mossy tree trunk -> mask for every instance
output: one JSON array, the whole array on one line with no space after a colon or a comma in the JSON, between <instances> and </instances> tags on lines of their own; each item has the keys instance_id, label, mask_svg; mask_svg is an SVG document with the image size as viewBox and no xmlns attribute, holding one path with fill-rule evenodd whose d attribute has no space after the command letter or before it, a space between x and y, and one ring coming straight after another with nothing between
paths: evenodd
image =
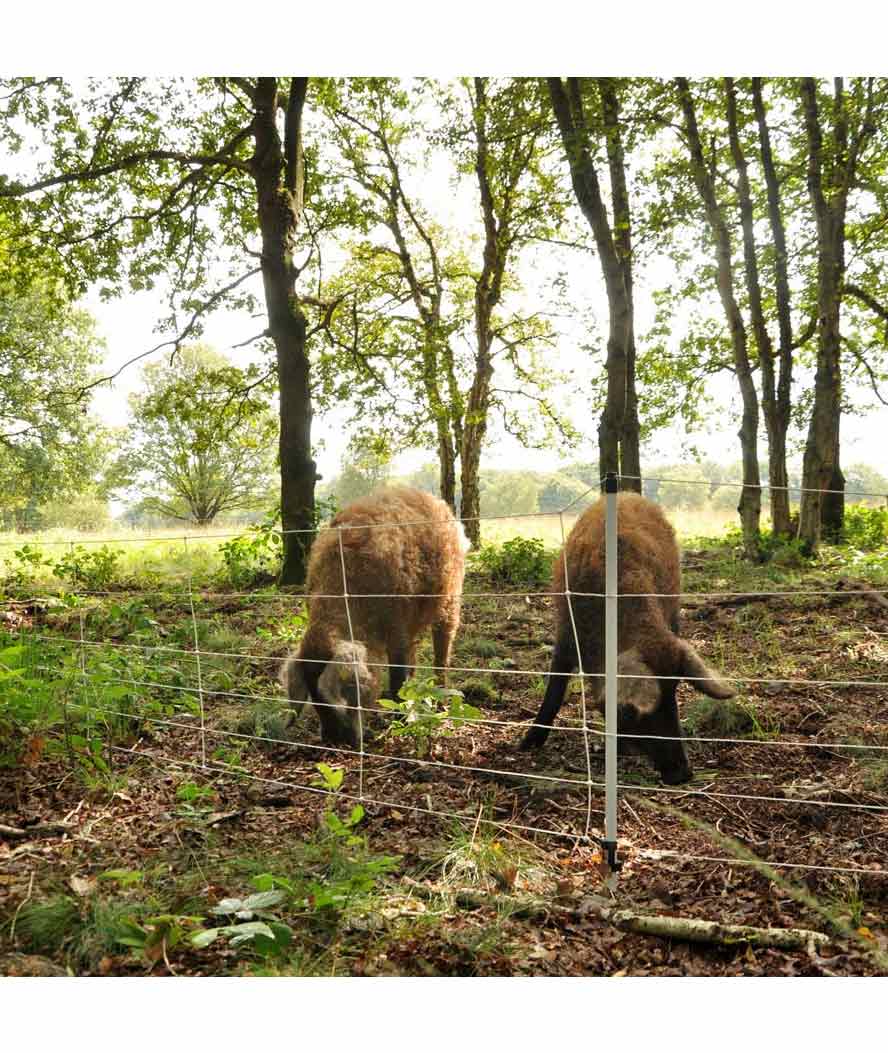
<instances>
[{"instance_id":1,"label":"mossy tree trunk","mask_svg":"<svg viewBox=\"0 0 888 1053\"><path fill-rule=\"evenodd\" d=\"M833 86L832 131L827 149L824 138L816 79L802 78L800 94L806 132L808 157L807 184L817 226L817 360L813 406L806 442L803 465L803 485L798 536L807 551L816 552L823 534L836 541L842 534L844 511L844 479L840 465L840 431L842 388L841 363L841 312L845 267L846 216L849 190L854 185L859 157L875 130L872 124L873 82L869 79L865 111L851 131L843 78L835 78Z\"/></svg>"}]
</instances>

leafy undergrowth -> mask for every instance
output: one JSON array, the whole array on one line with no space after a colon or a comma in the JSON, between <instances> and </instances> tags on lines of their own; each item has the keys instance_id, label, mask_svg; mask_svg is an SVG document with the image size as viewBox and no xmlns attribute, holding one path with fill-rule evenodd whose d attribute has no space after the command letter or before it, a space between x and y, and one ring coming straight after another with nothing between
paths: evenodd
<instances>
[{"instance_id":1,"label":"leafy undergrowth","mask_svg":"<svg viewBox=\"0 0 888 1053\"><path fill-rule=\"evenodd\" d=\"M601 737L589 735L592 799L586 795L587 760L576 685L542 754L519 753L520 730L509 723L533 719L541 699L551 644L551 603L536 585L494 599L491 579L470 574L453 664L450 682L482 716L444 701L437 715L424 697L373 716L366 730L367 757L320 747L314 715L289 713L277 684L277 664L305 627L298 600L269 590L249 595L195 592L199 669L187 596L168 592L10 600L2 605L0 656L3 749L0 765L0 951L2 970L109 975L610 975L847 975L885 972L875 953L888 951L888 683L888 609L853 587L885 580L868 555L828 549L823 560L743 565L725 543L686 552L685 588L719 594L686 597L682 632L725 674L743 678L737 699L716 704L683 685L679 696L688 734L696 778L685 787L663 787L642 760L621 760L620 853L623 861L615 903L644 913L826 931L832 942L818 953L690 943L622 932L587 909L591 896L605 893L601 855L581 836L589 814L593 834L603 821ZM767 873L734 858L728 837L771 864L806 864ZM408 728L419 704L423 738L388 733L395 721ZM796 595L754 597L758 590Z\"/></svg>"}]
</instances>

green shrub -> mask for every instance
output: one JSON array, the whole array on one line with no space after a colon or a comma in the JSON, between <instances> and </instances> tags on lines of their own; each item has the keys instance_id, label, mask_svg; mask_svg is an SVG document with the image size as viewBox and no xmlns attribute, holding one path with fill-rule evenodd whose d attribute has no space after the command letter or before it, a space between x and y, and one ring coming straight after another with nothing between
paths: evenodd
<instances>
[{"instance_id":1,"label":"green shrub","mask_svg":"<svg viewBox=\"0 0 888 1053\"><path fill-rule=\"evenodd\" d=\"M546 549L542 539L517 537L504 542L501 546L490 544L482 546L476 557L477 564L495 581L515 585L541 584L549 580L552 560L552 553Z\"/></svg>"},{"instance_id":2,"label":"green shrub","mask_svg":"<svg viewBox=\"0 0 888 1053\"><path fill-rule=\"evenodd\" d=\"M7 587L18 589L26 587L35 581L39 576L42 568L50 566L51 561L45 557L41 549L33 545L27 543L12 552L12 559L5 560L6 569L3 578L3 584Z\"/></svg>"},{"instance_id":3,"label":"green shrub","mask_svg":"<svg viewBox=\"0 0 888 1053\"><path fill-rule=\"evenodd\" d=\"M64 711L59 699L59 689L63 684L43 678L37 668L37 648L18 642L4 647L4 638L0 635L0 767L15 767L30 748L35 736L41 739L49 729L64 722Z\"/></svg>"},{"instance_id":4,"label":"green shrub","mask_svg":"<svg viewBox=\"0 0 888 1053\"><path fill-rule=\"evenodd\" d=\"M245 533L219 545L224 568L222 575L224 581L238 588L242 588L271 583L277 579L283 558L283 542L280 506L276 505L266 516L262 522L251 527ZM312 524L316 527L335 514L337 508L335 497L316 499Z\"/></svg>"},{"instance_id":5,"label":"green shrub","mask_svg":"<svg viewBox=\"0 0 888 1053\"><path fill-rule=\"evenodd\" d=\"M66 942L76 937L81 930L83 922L77 905L71 897L60 895L51 899L25 904L19 913L16 924L16 935L21 946L28 952L50 954L58 952Z\"/></svg>"},{"instance_id":6,"label":"green shrub","mask_svg":"<svg viewBox=\"0 0 888 1053\"><path fill-rule=\"evenodd\" d=\"M271 582L276 579L282 562L283 543L279 525L281 512L276 507L262 522L251 527L245 533L219 545L219 551L224 565L223 578L237 589Z\"/></svg>"},{"instance_id":7,"label":"green shrub","mask_svg":"<svg viewBox=\"0 0 888 1053\"><path fill-rule=\"evenodd\" d=\"M52 572L58 578L74 586L82 586L87 589L98 590L106 589L119 576L119 563L124 550L110 548L106 545L90 549L78 545L73 547L52 564Z\"/></svg>"},{"instance_id":8,"label":"green shrub","mask_svg":"<svg viewBox=\"0 0 888 1053\"><path fill-rule=\"evenodd\" d=\"M888 541L888 508L880 507L870 507L860 504L846 505L844 520L844 535L846 543L859 550L871 551L879 548Z\"/></svg>"}]
</instances>

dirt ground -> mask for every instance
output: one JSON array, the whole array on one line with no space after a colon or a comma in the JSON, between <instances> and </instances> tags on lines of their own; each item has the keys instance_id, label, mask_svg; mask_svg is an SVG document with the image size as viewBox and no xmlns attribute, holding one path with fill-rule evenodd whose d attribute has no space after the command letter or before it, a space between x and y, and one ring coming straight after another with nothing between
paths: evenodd
<instances>
[{"instance_id":1,"label":"dirt ground","mask_svg":"<svg viewBox=\"0 0 888 1053\"><path fill-rule=\"evenodd\" d=\"M870 596L836 589L836 576L810 573L792 586L826 593L791 597L693 597L683 609L682 630L709 662L728 675L757 681L740 685L739 704L719 711L683 684L679 695L696 778L684 787L663 787L642 759L620 759L620 871L611 891L596 843L582 839L590 806L592 834L603 833L603 790L596 784L587 799L587 760L576 684L544 751L531 757L516 750L522 731L510 722L532 720L540 703L551 640L551 603L545 595L472 596L492 589L485 579L470 575L451 679L482 712L485 722L462 725L419 760L411 740L382 735L386 717L379 717L365 757L320 749L316 721L308 712L286 731L289 742L252 742L241 728L252 697L275 693L276 660L288 650L285 640L255 632L287 615L291 599L212 595L199 601L199 617L217 636L202 643L207 766L203 768L194 712L145 720L107 749L109 773L86 780L66 754L33 747L20 766L0 771L0 964L7 973L62 970L103 975L267 973L365 975L884 975L888 935L888 751L888 647L888 609ZM292 954L272 962L218 940L202 950L172 937L153 952L122 944L104 931L91 953L83 949L83 919L112 893L118 914L148 901L155 916L202 916L221 898L247 895L256 873L290 874L307 866L304 845L314 843L328 798L317 791L318 761L345 770L336 807L343 816L362 797L361 852L398 858L351 906L320 918L282 907L279 916L295 934ZM624 931L598 916L602 901L636 912L777 928L801 927L829 934L829 944L786 951L727 941L700 944ZM53 896L70 902L82 936L27 942L29 910ZM74 623L50 609L15 605L21 631L74 639ZM185 617L180 599L150 601L155 630L170 639ZM706 552L687 555L686 587L724 587ZM769 873L738 858L729 839L736 839L761 861L792 865ZM590 735L591 782L604 783L602 739ZM138 648L105 620L100 639ZM798 683L805 680L877 682L878 686ZM224 656L245 651L266 659L252 663ZM267 723L254 722L252 733L275 739ZM205 787L190 804L181 785ZM108 872L141 874L134 879L100 877Z\"/></svg>"}]
</instances>

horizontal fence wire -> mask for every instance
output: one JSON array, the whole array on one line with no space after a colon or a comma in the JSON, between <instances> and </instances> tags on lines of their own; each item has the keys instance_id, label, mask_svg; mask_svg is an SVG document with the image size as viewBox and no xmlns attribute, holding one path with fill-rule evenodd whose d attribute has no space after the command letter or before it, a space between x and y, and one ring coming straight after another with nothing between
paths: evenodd
<instances>
[{"instance_id":1,"label":"horizontal fence wire","mask_svg":"<svg viewBox=\"0 0 888 1053\"><path fill-rule=\"evenodd\" d=\"M690 735L674 736L618 732L614 737L619 739L677 741L689 743L734 744L750 747L785 747L817 750L824 749L842 749L865 751L888 752L888 745L835 742L826 742L816 739L806 740L757 739ZM166 682L129 678L102 677L102 683L137 686L198 695L198 688ZM258 693L246 693L204 686L203 693L215 697L235 699L239 701L280 703L288 701L284 696ZM532 727L546 727L527 720L499 720L491 718L466 716L459 718L460 724L510 727L525 730ZM373 716L394 720L399 715L389 710L373 708ZM297 704L329 708L339 708L338 704L319 700ZM582 725L560 724L556 730L582 733L584 729ZM609 737L606 731L591 725L585 730L602 739ZM49 666L36 666L39 671L54 672ZM290 740L276 740L286 744ZM192 652L184 653L192 657ZM572 674L555 674L567 676Z\"/></svg>"},{"instance_id":2,"label":"horizontal fence wire","mask_svg":"<svg viewBox=\"0 0 888 1053\"><path fill-rule=\"evenodd\" d=\"M641 598L686 599L717 597L737 597L745 599L805 596L827 596L835 598L851 595L870 596L881 591L878 585L866 588L800 589L770 590L686 590L678 592L645 592L617 593L617 598ZM92 590L75 587L76 591L59 590L57 594L47 593L35 596L9 596L14 603L35 604L55 599L75 601L82 597L175 597L187 602L189 598L187 587L175 590L143 589ZM194 599L223 600L242 598L258 601L304 601L310 599L336 600L344 598L342 593L307 593L286 591L266 592L205 591L195 590ZM529 598L550 598L569 595L584 598L607 598L604 592L575 590L530 590L517 588L512 591L470 591L461 593L463 599L480 598L514 599ZM445 593L375 593L349 593L349 599L445 599Z\"/></svg>"},{"instance_id":3,"label":"horizontal fence wire","mask_svg":"<svg viewBox=\"0 0 888 1053\"><path fill-rule=\"evenodd\" d=\"M201 649L198 653L190 649L158 645L84 640L47 634L32 634L34 639L95 647L121 648L156 653L168 653L193 657L197 654L210 657L234 659L257 662L281 662L280 657L256 655L244 652L217 651ZM488 666L439 666L423 663L411 667L395 663L364 661L369 668L415 668L431 672L488 673L492 675L577 678L604 680L605 673L581 672L559 672L536 668L530 669L497 668ZM766 678L735 676L719 673L719 679L738 684L752 684L806 686L888 687L888 680L848 679ZM618 673L618 679L631 680L670 680L685 681L692 684L698 681L706 681L712 678L680 675L666 676ZM350 667L354 664L353 660L329 658L325 664ZM316 660L290 656L289 661L311 663Z\"/></svg>"},{"instance_id":4,"label":"horizontal fence wire","mask_svg":"<svg viewBox=\"0 0 888 1053\"><path fill-rule=\"evenodd\" d=\"M300 742L294 740L205 727L201 728L181 721L175 722L145 714L130 713L105 707L69 701L67 706L132 720L177 727L193 732L233 738L260 741L291 748L302 748L354 757L369 757L393 763L403 763L504 776L513 779L526 779L585 788L589 786L603 789L606 784L588 779L571 779L560 776L534 773L518 770L488 768L420 758L405 757L319 743ZM710 798L768 802L800 806L809 805L826 808L835 808L888 813L888 805L877 805L860 802L838 802L818 799L774 795L729 793L691 788L679 788L655 786L642 786L631 783L617 783L621 791L635 793L659 793L683 798L697 796ZM525 723L520 725L524 729L538 725ZM705 741L687 737L686 742ZM750 741L736 740L752 746ZM581 726L572 730L583 731Z\"/></svg>"},{"instance_id":5,"label":"horizontal fence wire","mask_svg":"<svg viewBox=\"0 0 888 1053\"><path fill-rule=\"evenodd\" d=\"M637 858L643 860L658 860L662 858L678 859L682 861L713 863L734 866L744 866L756 869L793 869L818 872L844 873L880 877L888 876L888 872L878 869L801 863L795 862L779 862L737 857L719 857L667 850L641 848L637 850Z\"/></svg>"},{"instance_id":6,"label":"horizontal fence wire","mask_svg":"<svg viewBox=\"0 0 888 1053\"><path fill-rule=\"evenodd\" d=\"M358 801L358 796L341 790L335 791L309 784L294 783L288 780L258 775L215 762L208 762L204 767L196 762L138 751L134 748L108 746L113 751L156 764L162 762L172 766L213 772L219 775L243 778L266 785L338 799ZM735 857L717 857L667 850L639 848L635 853L640 860L656 860L660 858L673 858L685 861L699 861L719 864L778 869L786 868L839 873L852 873L884 878L888 872L883 870L764 860L751 860ZM420 806L407 802L373 798L365 795L362 801L385 808L415 812L469 823L477 818L474 811L457 812ZM578 843L584 840L582 836L570 831L534 826L483 816L482 822L500 829L552 836Z\"/></svg>"},{"instance_id":7,"label":"horizontal fence wire","mask_svg":"<svg viewBox=\"0 0 888 1053\"><path fill-rule=\"evenodd\" d=\"M296 783L286 779L263 776L214 761L203 764L178 758L171 758L130 748L110 745L109 749L136 759L146 760L154 764L160 763L249 780L273 786L332 798L359 801L391 809L415 812L466 822L476 817L473 812L458 812L421 806L403 800L395 801L365 795L361 796L340 790L330 790L310 784ZM735 857L719 857L669 850L637 848L632 855L639 860L657 860L663 858L712 863L729 866L750 866L754 868L791 869L837 873L850 873L885 878L888 871L872 868L849 867L830 864L816 864ZM576 843L588 840L599 840L594 835L588 838L573 832L486 817L482 821L499 829L566 838ZM621 790L643 794L648 788L620 785ZM706 796L721 798L742 796L706 793ZM787 803L804 803L822 805L829 802L793 802Z\"/></svg>"},{"instance_id":8,"label":"horizontal fence wire","mask_svg":"<svg viewBox=\"0 0 888 1053\"><path fill-rule=\"evenodd\" d=\"M705 486L713 489L726 488L779 491L793 493L840 494L847 497L863 497L888 500L888 492L819 488L789 485L784 486L765 483L753 484L734 481L716 481L693 479L669 478L658 476L633 475L617 473L617 478L622 481L634 481L664 483Z\"/></svg>"},{"instance_id":9,"label":"horizontal fence wire","mask_svg":"<svg viewBox=\"0 0 888 1053\"><path fill-rule=\"evenodd\" d=\"M694 479L616 473L617 480L647 483L665 483L705 487L713 490L724 488L785 491L791 493L839 494L844 496L888 500L887 492L822 488L789 485L778 486L767 483L750 484L739 481ZM53 545L167 542L214 540L241 536L253 529L257 524L247 524L240 529L204 534L151 535L127 537L41 539L40 544ZM313 528L270 528L269 532L278 535L301 534L312 535L328 529L342 530L395 529L400 527L441 524L439 520L422 519L379 523L339 524L323 523ZM464 517L457 517L460 522L507 521L521 519L555 518L568 512L571 508L599 490L605 480L601 479L562 508L556 510ZM0 546L19 545L22 541L1 539Z\"/></svg>"},{"instance_id":10,"label":"horizontal fence wire","mask_svg":"<svg viewBox=\"0 0 888 1053\"><path fill-rule=\"evenodd\" d=\"M429 758L400 756L365 750L363 740L363 720L360 724L362 740L358 749L208 727L203 699L226 698L251 702L286 702L280 695L236 692L211 687L200 666L201 658L280 664L280 657L200 648L197 618L202 602L244 599L253 604L265 602L303 602L310 597L295 591L232 591L204 589L194 583L189 557L189 574L180 589L80 589L75 586L62 594L72 598L80 621L80 638L25 632L24 637L81 648L80 676L87 686L90 681L85 655L87 648L119 649L149 654L182 656L196 663L198 687L132 678L102 678L107 683L181 692L196 696L199 702L199 726L180 713L174 719L68 700L66 708L119 719L138 721L198 734L201 744L201 762L163 757L148 751L109 745L109 749L134 757L254 780L292 789L464 821L472 817L464 813L375 798L365 791L364 760L390 765L408 765L575 788L587 792L585 833L491 819L483 820L499 828L560 837L579 843L600 838L591 833L592 789L604 789L605 783L593 780L588 735L607 740L607 732L589 724L585 715L580 726L560 723L557 730L583 733L586 744L586 777L573 779L558 775L456 763ZM360 763L360 785L358 795L264 777L206 758L205 736L253 741L344 756ZM86 598L173 597L187 604L194 637L194 648L86 639L84 629L89 609L76 601ZM619 782L618 789L625 794L666 794L679 799L694 797L885 813L888 805L768 794L729 793L688 787L644 786ZM746 600L880 595L878 588L837 587L759 590L699 590L670 593L618 593L620 599L667 599L684 600L741 597ZM876 752L888 752L888 745L810 740L757 739L707 736L653 736L618 732L614 737L629 739L679 739L687 743L729 744L755 748L775 747ZM676 858L732 865L745 865L885 876L884 870L787 862L758 861L638 848L637 859ZM736 684L812 687L888 688L888 679L810 679L795 677L750 677L719 674L721 680ZM548 599L562 595L569 599L606 599L603 592L514 589L463 592L463 599ZM248 533L243 529L224 533L79 539L83 544L101 544L157 542L188 547L189 542L212 542ZM446 672L545 678L554 675L602 681L605 672L587 671L560 673L542 669L495 668L490 666L448 666ZM478 521L553 520L559 516L564 540L564 514L600 488L597 483L560 511L472 517ZM343 593L315 594L314 598L329 600L410 600L443 598L441 593L412 594L375 592L352 593L346 588ZM337 529L341 542L343 530L395 529L441 522L420 520L405 522L322 525L320 531ZM743 483L646 476L642 481L704 486L713 490L723 487L745 488ZM459 724L526 729L539 726L526 720L500 720L483 717L459 718ZM822 490L847 496L888 499L888 495L873 492ZM14 603L39 604L57 598L50 595L12 599ZM759 485L758 489L781 489L796 493L813 492L804 487ZM446 667L422 664L415 667L418 672L444 672ZM40 545L74 545L74 540L40 540ZM653 676L618 674L620 679L673 679ZM314 530L275 530L274 534L314 534ZM373 708L372 715L394 718L399 714ZM390 663L367 661L366 666L381 669L390 667ZM334 665L355 666L354 660L330 660ZM338 708L337 704L311 700L311 705ZM20 545L22 541L1 540L0 546ZM709 678L674 677L692 682ZM372 780L375 769L369 768L365 777ZM840 788L828 792L844 794ZM640 477L621 476L626 480Z\"/></svg>"},{"instance_id":11,"label":"horizontal fence wire","mask_svg":"<svg viewBox=\"0 0 888 1053\"><path fill-rule=\"evenodd\" d=\"M336 799L343 799L372 804L385 808L423 813L438 817L454 819L464 822L476 820L477 813L473 811L463 813L420 806L406 801L393 801L350 793L341 789L331 790L310 784L293 783L289 780L262 776L215 761L202 765L198 762L163 756L125 747L109 745L110 750L154 763L160 762L239 778L247 778L252 781ZM498 828L561 837L577 843L584 840L583 835L553 828L533 826L491 818L483 818L482 821Z\"/></svg>"}]
</instances>

